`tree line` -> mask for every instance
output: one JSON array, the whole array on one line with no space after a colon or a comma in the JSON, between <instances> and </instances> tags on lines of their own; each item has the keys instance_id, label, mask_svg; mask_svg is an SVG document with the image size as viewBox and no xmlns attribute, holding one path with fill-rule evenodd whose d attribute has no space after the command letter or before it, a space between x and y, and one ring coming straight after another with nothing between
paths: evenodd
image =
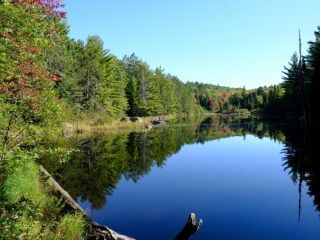
<instances>
[{"instance_id":1,"label":"tree line","mask_svg":"<svg viewBox=\"0 0 320 240\"><path fill-rule=\"evenodd\" d=\"M277 85L260 87L256 89L248 90L244 89L224 89L224 92L218 90L218 86L208 84L194 83L187 83L187 86L192 90L199 105L208 111L215 112L237 112L238 109L258 110L266 114L282 117L288 120L301 121L306 127L311 124L316 125L320 117L318 109L320 97L316 90L320 88L320 26L314 33L315 37L315 41L308 41L309 46L306 57L301 55L301 40L299 31L299 44L297 44L300 53L294 52L287 66L284 67L283 76L283 82Z\"/></svg>"},{"instance_id":2,"label":"tree line","mask_svg":"<svg viewBox=\"0 0 320 240\"><path fill-rule=\"evenodd\" d=\"M148 63L138 58L134 53L129 56L125 55L122 59L119 59L108 50L104 48L103 40L98 36L89 36L86 41L70 39L67 35L64 35L64 40L62 44L57 45L54 53L48 57L48 63L50 70L60 77L61 81L57 82L55 88L60 99L67 103L68 109L75 113L80 113L103 114L111 118L127 116L143 116L187 114L200 112L202 109L195 104L193 100L191 91L180 81L178 77L168 74L160 67L154 70L149 67ZM67 25L63 26L67 31Z\"/></svg>"},{"instance_id":3,"label":"tree line","mask_svg":"<svg viewBox=\"0 0 320 240\"><path fill-rule=\"evenodd\" d=\"M68 35L69 27L65 17L66 13L59 10L63 6L60 1L34 1L28 0L18 1L0 0L0 110L2 145L0 161L4 159L4 154L9 145L19 138L12 133L20 134L33 133L35 126L58 124L65 118L78 118L80 114L87 115L100 115L106 118L117 118L126 116L185 115L212 112L230 113L260 109L265 113L282 116L293 119L302 119L306 125L317 122L319 115L317 109L319 98L317 91L320 79L320 40L320 27L315 33L315 42L310 41L307 56L294 53L287 67L283 71L283 84L248 90L244 88L232 88L196 82L182 82L178 77L165 72L164 68L151 69L148 64L133 53L120 59L105 48L102 39L98 36L89 36L85 41L72 39Z\"/></svg>"},{"instance_id":4,"label":"tree line","mask_svg":"<svg viewBox=\"0 0 320 240\"><path fill-rule=\"evenodd\" d=\"M54 10L62 5L45 6L43 1L3 1L1 7L3 22L1 37L1 69L6 70L1 72L1 97L8 99L15 98L15 107L17 102L22 106L31 107L31 111L24 115L39 113L37 116L32 116L32 122L42 122L39 111L42 106L46 106L47 112L62 113L62 116L77 117L81 114L95 114L110 118L116 118L127 116L182 115L229 111L244 108L251 110L261 105L260 97L253 94L252 96L242 89L231 88L196 82L183 83L178 77L165 72L164 68L151 69L147 62L141 59L133 53L129 56L125 55L121 60L105 48L103 41L99 36L89 36L85 41L72 39L68 36L69 26L65 19L65 13ZM38 25L32 23L39 18L38 13L32 12L30 6L35 4L43 7L42 11L50 11L51 15L42 19ZM12 25L10 21L7 26L6 19L12 19ZM9 103L11 109L12 102L5 100L5 104ZM242 92L241 99L237 98L239 92ZM43 33L40 37L35 34L39 32ZM21 73L21 78L15 79ZM49 119L48 113L44 118ZM55 103L56 108L50 103ZM22 15L27 13L28 17ZM229 97L233 97L230 102ZM28 97L28 101L23 100ZM14 54L17 50L18 54Z\"/></svg>"}]
</instances>

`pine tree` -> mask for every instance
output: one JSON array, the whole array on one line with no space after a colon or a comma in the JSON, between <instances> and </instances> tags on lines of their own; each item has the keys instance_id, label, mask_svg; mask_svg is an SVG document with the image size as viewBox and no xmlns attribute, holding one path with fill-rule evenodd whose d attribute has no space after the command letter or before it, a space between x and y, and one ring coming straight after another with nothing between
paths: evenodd
<instances>
[{"instance_id":1,"label":"pine tree","mask_svg":"<svg viewBox=\"0 0 320 240\"><path fill-rule=\"evenodd\" d=\"M115 56L111 55L108 50L104 51L105 58L103 59L104 71L102 79L102 82L100 86L100 92L98 96L99 102L102 107L103 111L105 111L109 116L114 117L119 117L124 115L127 108L127 100L125 94L126 81L125 77L125 73L121 63L117 60Z\"/></svg>"},{"instance_id":2,"label":"pine tree","mask_svg":"<svg viewBox=\"0 0 320 240\"><path fill-rule=\"evenodd\" d=\"M80 59L80 64L81 78L78 83L82 88L82 93L81 104L82 110L88 111L89 110L97 111L100 107L98 103L97 95L99 94L99 84L101 83L104 69L102 62L105 56L104 57L103 43L99 36L90 36L87 38L87 42L83 49L81 58Z\"/></svg>"},{"instance_id":3,"label":"pine tree","mask_svg":"<svg viewBox=\"0 0 320 240\"><path fill-rule=\"evenodd\" d=\"M283 97L284 103L285 111L292 115L295 119L302 116L302 108L301 89L300 84L299 63L297 53L294 53L291 58L291 61L287 64L289 64L289 67L284 67L285 71L281 72L285 75L282 78L284 81L282 85L285 91L284 98Z\"/></svg>"},{"instance_id":4,"label":"pine tree","mask_svg":"<svg viewBox=\"0 0 320 240\"><path fill-rule=\"evenodd\" d=\"M320 118L319 106L320 98L318 91L320 88L320 26L318 26L317 31L314 32L315 37L315 41L312 41L308 42L309 46L307 60L310 66L310 80L311 84L309 89L310 93L310 110L313 123L314 122L318 122Z\"/></svg>"}]
</instances>

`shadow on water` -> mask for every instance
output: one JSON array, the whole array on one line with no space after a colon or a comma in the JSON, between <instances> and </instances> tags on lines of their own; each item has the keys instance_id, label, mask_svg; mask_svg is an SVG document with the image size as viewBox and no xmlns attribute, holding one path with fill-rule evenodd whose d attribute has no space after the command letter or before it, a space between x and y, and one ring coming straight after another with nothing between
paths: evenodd
<instances>
[{"instance_id":1,"label":"shadow on water","mask_svg":"<svg viewBox=\"0 0 320 240\"><path fill-rule=\"evenodd\" d=\"M101 209L107 202L107 197L112 196L118 182L123 178L136 182L151 171L152 167L164 167L167 159L172 155L179 152L183 145L198 143L202 144L209 141L236 136L241 136L245 139L247 135L253 135L259 138L269 138L283 143L285 147L282 151L284 155L283 160L284 170L288 170L293 183L298 185L299 194L297 203L298 209L298 221L300 220L301 206L301 189L304 181L308 189L308 194L314 197L314 201L317 211L320 211L320 164L318 160L318 154L316 140L318 134L296 126L273 122L264 122L256 118L239 118L232 115L226 118L222 117L195 118L191 119L186 118L173 120L169 126L156 127L149 131L113 134L101 133L94 133L90 135L81 135L64 141L62 145L66 147L78 148L79 152L74 152L70 160L64 163L60 163L55 160L43 158L41 163L50 171L73 198L90 202L92 209Z\"/></svg>"}]
</instances>

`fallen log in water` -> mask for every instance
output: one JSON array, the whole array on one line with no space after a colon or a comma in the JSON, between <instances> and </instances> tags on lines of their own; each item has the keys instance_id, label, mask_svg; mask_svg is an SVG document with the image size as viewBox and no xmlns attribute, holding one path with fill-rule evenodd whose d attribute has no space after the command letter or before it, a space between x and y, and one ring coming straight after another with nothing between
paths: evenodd
<instances>
[{"instance_id":1,"label":"fallen log in water","mask_svg":"<svg viewBox=\"0 0 320 240\"><path fill-rule=\"evenodd\" d=\"M83 213L87 223L90 229L90 236L88 237L91 237L95 239L112 240L134 240L136 239L119 234L116 232L107 227L108 226L101 225L93 221L88 215L86 211L82 209L80 205L66 192L42 166L40 166L40 170L44 175L48 177L51 183L52 183L56 190L58 190L62 196L66 199L67 204L71 206L74 209Z\"/></svg>"},{"instance_id":2,"label":"fallen log in water","mask_svg":"<svg viewBox=\"0 0 320 240\"><path fill-rule=\"evenodd\" d=\"M85 210L83 210L81 206L61 187L49 173L45 170L43 166L40 166L40 171L46 176L47 176L57 191L59 191L61 195L65 198L67 204L74 209L83 213L90 230L89 238L105 240L136 240L134 239L118 233L103 225L101 225L95 222L90 218ZM197 224L196 221L196 217L194 213L191 213L184 227L173 240L186 240L190 238L194 233L198 231L203 222L201 218Z\"/></svg>"},{"instance_id":3,"label":"fallen log in water","mask_svg":"<svg viewBox=\"0 0 320 240\"><path fill-rule=\"evenodd\" d=\"M187 221L184 227L178 234L174 239L175 240L186 240L190 238L194 233L198 231L203 222L201 218L197 224L196 221L196 217L194 213L191 213L189 216Z\"/></svg>"}]
</instances>

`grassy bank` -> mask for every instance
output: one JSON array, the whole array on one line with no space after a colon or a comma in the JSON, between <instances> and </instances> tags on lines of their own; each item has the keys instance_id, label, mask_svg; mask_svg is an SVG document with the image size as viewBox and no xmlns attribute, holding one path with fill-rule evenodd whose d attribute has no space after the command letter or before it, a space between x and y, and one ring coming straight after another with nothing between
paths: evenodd
<instances>
[{"instance_id":1,"label":"grassy bank","mask_svg":"<svg viewBox=\"0 0 320 240\"><path fill-rule=\"evenodd\" d=\"M81 239L81 235L85 234L85 223L81 213L71 212L67 211L64 201L54 190L47 180L39 171L39 167L34 161L37 156L32 156L24 154L23 156L16 156L6 163L4 177L0 189L0 204L1 210L0 233L0 239Z\"/></svg>"},{"instance_id":2,"label":"grassy bank","mask_svg":"<svg viewBox=\"0 0 320 240\"><path fill-rule=\"evenodd\" d=\"M82 133L94 131L109 131L113 132L121 130L122 131L140 131L145 130L147 126L152 125L152 120L157 120L160 116L138 117L142 121L131 122L121 121L121 119L114 119L108 118L104 116L92 114L93 115L79 115L77 119L68 121L68 123L72 125L72 129L69 130L73 132L78 132ZM246 109L240 109L232 112L228 112L206 113L197 115L181 116L171 115L165 116L161 116L161 120L167 120L165 121L176 119L178 123L180 118L185 118L194 119L190 122L199 122L199 123L207 117L217 117L226 115L231 116L247 117L251 113ZM175 125L175 121L170 121L173 122Z\"/></svg>"},{"instance_id":3,"label":"grassy bank","mask_svg":"<svg viewBox=\"0 0 320 240\"><path fill-rule=\"evenodd\" d=\"M85 115L81 116L81 114L78 119L69 121L72 126L74 131L80 131L84 132L89 131L106 131L123 130L138 131L146 129L146 126L152 125L152 120L155 120L159 117L153 116L155 117L138 117L142 121L131 122L121 121L121 119L113 119L98 115L90 115L92 116ZM171 115L171 116L160 117L163 120L169 120L178 116Z\"/></svg>"}]
</instances>

